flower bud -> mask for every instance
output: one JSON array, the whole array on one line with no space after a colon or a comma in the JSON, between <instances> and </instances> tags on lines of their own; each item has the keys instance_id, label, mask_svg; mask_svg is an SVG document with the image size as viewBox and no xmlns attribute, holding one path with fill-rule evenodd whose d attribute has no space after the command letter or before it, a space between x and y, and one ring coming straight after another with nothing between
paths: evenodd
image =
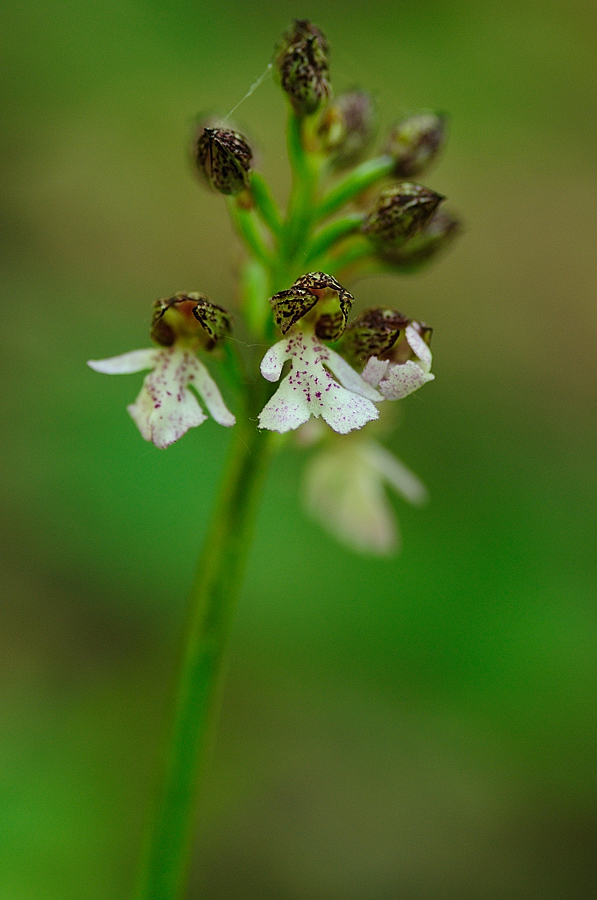
<instances>
[{"instance_id":1,"label":"flower bud","mask_svg":"<svg viewBox=\"0 0 597 900\"><path fill-rule=\"evenodd\" d=\"M407 273L415 272L448 248L461 231L461 222L452 214L441 209L436 211L421 231L405 243L396 247L387 246L380 247L380 253L385 260L396 266L398 270Z\"/></svg>"},{"instance_id":2,"label":"flower bud","mask_svg":"<svg viewBox=\"0 0 597 900\"><path fill-rule=\"evenodd\" d=\"M381 357L389 352L411 320L393 308L375 308L364 311L347 327L342 339L342 353L351 363L364 365L371 356Z\"/></svg>"},{"instance_id":3,"label":"flower bud","mask_svg":"<svg viewBox=\"0 0 597 900\"><path fill-rule=\"evenodd\" d=\"M328 153L335 168L344 168L354 164L361 159L371 142L375 132L375 110L372 97L367 92L354 90L340 95L326 108L318 129L318 133L323 149Z\"/></svg>"},{"instance_id":4,"label":"flower bud","mask_svg":"<svg viewBox=\"0 0 597 900\"><path fill-rule=\"evenodd\" d=\"M421 230L436 210L444 197L429 189L414 183L405 182L390 187L382 191L375 206L363 223L362 230L376 244L390 244L394 242L403 242Z\"/></svg>"},{"instance_id":5,"label":"flower bud","mask_svg":"<svg viewBox=\"0 0 597 900\"><path fill-rule=\"evenodd\" d=\"M393 127L384 151L395 159L396 166L394 171L395 177L411 178L419 175L429 168L442 148L445 141L446 131L446 120L444 116L431 113L421 113L405 119Z\"/></svg>"},{"instance_id":6,"label":"flower bud","mask_svg":"<svg viewBox=\"0 0 597 900\"><path fill-rule=\"evenodd\" d=\"M235 194L248 186L252 152L245 138L237 132L220 128L201 127L194 146L195 161L200 172L211 186L223 194Z\"/></svg>"},{"instance_id":7,"label":"flower bud","mask_svg":"<svg viewBox=\"0 0 597 900\"><path fill-rule=\"evenodd\" d=\"M336 340L343 332L347 322L349 312L354 299L353 295L342 287L333 277L320 272L306 274L298 279L290 289L279 292L270 299L276 324L285 335L290 328L318 306L312 317L315 319L315 334L322 340Z\"/></svg>"},{"instance_id":8,"label":"flower bud","mask_svg":"<svg viewBox=\"0 0 597 900\"><path fill-rule=\"evenodd\" d=\"M159 345L168 347L178 342L196 346L210 351L217 343L231 332L231 320L227 311L213 303L203 294L198 292L181 292L170 298L157 300L154 305L151 333L151 339Z\"/></svg>"},{"instance_id":9,"label":"flower bud","mask_svg":"<svg viewBox=\"0 0 597 900\"><path fill-rule=\"evenodd\" d=\"M328 62L329 45L325 35L308 20L296 20L291 28L284 36L276 53L275 65L280 77L281 86L288 96L296 114L302 116L314 113L331 95Z\"/></svg>"}]
</instances>

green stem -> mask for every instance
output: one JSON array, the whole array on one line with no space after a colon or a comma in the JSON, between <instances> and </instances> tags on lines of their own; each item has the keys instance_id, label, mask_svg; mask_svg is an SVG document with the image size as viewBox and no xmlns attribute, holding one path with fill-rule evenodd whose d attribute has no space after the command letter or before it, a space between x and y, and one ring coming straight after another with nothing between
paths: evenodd
<instances>
[{"instance_id":1,"label":"green stem","mask_svg":"<svg viewBox=\"0 0 597 900\"><path fill-rule=\"evenodd\" d=\"M273 197L266 181L259 172L253 171L250 177L250 189L257 210L261 216L264 222L275 236L278 237L282 230L282 219L277 205Z\"/></svg>"},{"instance_id":2,"label":"green stem","mask_svg":"<svg viewBox=\"0 0 597 900\"><path fill-rule=\"evenodd\" d=\"M336 212L345 204L354 199L366 189L392 173L395 163L392 157L387 154L364 162L338 183L324 196L314 212L314 220L320 220Z\"/></svg>"},{"instance_id":3,"label":"green stem","mask_svg":"<svg viewBox=\"0 0 597 900\"><path fill-rule=\"evenodd\" d=\"M265 242L253 209L246 209L237 196L228 196L227 200L229 213L233 226L252 254L266 267L271 266L271 253Z\"/></svg>"},{"instance_id":4,"label":"green stem","mask_svg":"<svg viewBox=\"0 0 597 900\"><path fill-rule=\"evenodd\" d=\"M309 122L308 117L299 117L291 110L288 123L287 138L288 152L293 178L293 184L288 209L282 245L283 262L288 264L304 255L304 245L310 228L321 161L313 154L304 149L305 137Z\"/></svg>"},{"instance_id":5,"label":"green stem","mask_svg":"<svg viewBox=\"0 0 597 900\"><path fill-rule=\"evenodd\" d=\"M375 251L370 242L364 236L359 238L350 240L347 247L342 249L340 253L336 255L331 255L317 262L322 269L330 274L335 274L344 268L362 260L375 259Z\"/></svg>"},{"instance_id":6,"label":"green stem","mask_svg":"<svg viewBox=\"0 0 597 900\"><path fill-rule=\"evenodd\" d=\"M314 260L325 253L339 240L358 231L365 218L364 214L356 213L352 213L335 220L323 228L313 236L305 251L306 255L306 264L307 266Z\"/></svg>"},{"instance_id":7,"label":"green stem","mask_svg":"<svg viewBox=\"0 0 597 900\"><path fill-rule=\"evenodd\" d=\"M224 473L220 493L192 589L178 683L173 726L163 786L158 805L139 894L139 900L180 900L185 888L194 833L200 769L204 759L207 741L218 711L218 702L223 680L223 665L233 610L240 588L260 491L272 445L272 434L258 431L247 416L243 417L246 425L236 425L229 461Z\"/></svg>"}]
</instances>

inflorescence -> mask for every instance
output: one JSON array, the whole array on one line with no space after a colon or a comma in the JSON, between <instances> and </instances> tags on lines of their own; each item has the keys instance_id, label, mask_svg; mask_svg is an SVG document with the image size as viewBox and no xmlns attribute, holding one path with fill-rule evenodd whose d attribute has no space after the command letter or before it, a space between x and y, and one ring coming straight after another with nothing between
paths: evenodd
<instances>
[{"instance_id":1,"label":"inflorescence","mask_svg":"<svg viewBox=\"0 0 597 900\"><path fill-rule=\"evenodd\" d=\"M414 181L434 164L446 140L446 116L429 112L416 113L394 124L377 155L371 153L376 131L376 108L370 95L359 88L333 97L329 71L329 43L321 30L308 21L296 21L279 43L272 63L289 106L288 146L293 182L285 215L280 210L263 176L252 168L253 154L247 137L213 119L200 123L193 138L193 163L205 184L226 196L232 223L247 249L235 318L236 342L227 342L234 324L228 312L199 292L184 292L155 302L151 331L153 347L89 363L97 372L126 373L148 370L140 394L128 410L145 439L164 449L207 419L203 406L220 425L231 427L237 424L205 362L214 353L229 369L236 385L236 412L246 425L281 433L296 431L301 446L319 445L319 451L308 463L305 479L306 505L313 515L341 539L361 551L384 553L396 548L399 537L385 495L386 484L415 504L424 501L426 490L416 477L371 436L338 440L376 420L391 401L401 399L432 380L429 326L388 307L367 309L350 321L354 295L344 286L366 275L389 272L403 274L420 270L444 251L461 229L457 218L440 207L445 197ZM259 358L253 348L266 348Z\"/></svg>"}]
</instances>

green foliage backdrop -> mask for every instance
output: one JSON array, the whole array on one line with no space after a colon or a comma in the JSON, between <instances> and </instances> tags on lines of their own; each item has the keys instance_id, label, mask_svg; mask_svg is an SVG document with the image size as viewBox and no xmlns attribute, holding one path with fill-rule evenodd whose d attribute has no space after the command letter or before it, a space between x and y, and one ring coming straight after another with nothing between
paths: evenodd
<instances>
[{"instance_id":1,"label":"green foliage backdrop","mask_svg":"<svg viewBox=\"0 0 597 900\"><path fill-rule=\"evenodd\" d=\"M452 254L422 277L362 281L354 290L359 306L391 304L434 325L435 383L405 402L395 451L427 481L433 501L425 511L399 507L405 551L392 561L361 560L333 543L301 513L298 455L288 451L271 471L247 583L236 622L231 668L193 891L217 900L475 900L589 898L595 897L597 620L595 567L596 215L595 8L581 0L525 3L461 0L316 4L122 0L7 3L1 67L5 127L1 145L3 333L2 541L0 890L3 900L122 900L130 896L152 785L184 601L228 436L211 421L165 452L143 443L124 409L138 391L138 378L102 379L84 362L146 345L151 301L179 290L199 290L228 306L240 258L220 197L201 191L185 157L190 125L198 111L229 111L263 70L279 33L294 15L310 17L329 34L335 89L364 84L375 92L384 122L407 110L445 108L451 115L451 140L440 166L425 180L462 213L468 230ZM270 79L237 111L283 200L283 100Z\"/></svg>"}]
</instances>

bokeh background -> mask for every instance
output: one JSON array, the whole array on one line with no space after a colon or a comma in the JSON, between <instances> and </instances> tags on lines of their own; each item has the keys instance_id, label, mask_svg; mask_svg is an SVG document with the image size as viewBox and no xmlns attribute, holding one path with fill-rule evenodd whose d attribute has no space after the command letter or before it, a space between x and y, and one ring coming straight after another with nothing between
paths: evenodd
<instances>
[{"instance_id":1,"label":"bokeh background","mask_svg":"<svg viewBox=\"0 0 597 900\"><path fill-rule=\"evenodd\" d=\"M186 153L190 124L200 110L229 111L264 69L279 34L293 16L310 17L329 34L335 89L364 85L376 94L383 123L419 107L451 113L451 141L441 163L424 181L447 196L468 227L452 254L422 276L365 280L355 287L360 306L389 302L433 325L437 381L405 402L394 449L428 484L433 502L422 512L397 503L405 549L393 560L359 559L333 542L301 513L299 453L285 452L269 475L248 577L236 621L223 715L212 770L191 896L230 900L586 900L597 896L597 623L595 563L596 138L596 6L584 0L418 0L289 4L206 0L5 1L2 69L2 355L2 541L0 892L2 900L122 900L131 896L187 591L229 435L210 421L164 453L142 442L124 409L139 390L140 377L104 378L87 369L84 362L146 345L151 302L180 289L199 289L228 306L241 256L220 198L202 191L190 172ZM263 170L285 198L284 103L271 78L237 111L236 119L261 149Z\"/></svg>"}]
</instances>

